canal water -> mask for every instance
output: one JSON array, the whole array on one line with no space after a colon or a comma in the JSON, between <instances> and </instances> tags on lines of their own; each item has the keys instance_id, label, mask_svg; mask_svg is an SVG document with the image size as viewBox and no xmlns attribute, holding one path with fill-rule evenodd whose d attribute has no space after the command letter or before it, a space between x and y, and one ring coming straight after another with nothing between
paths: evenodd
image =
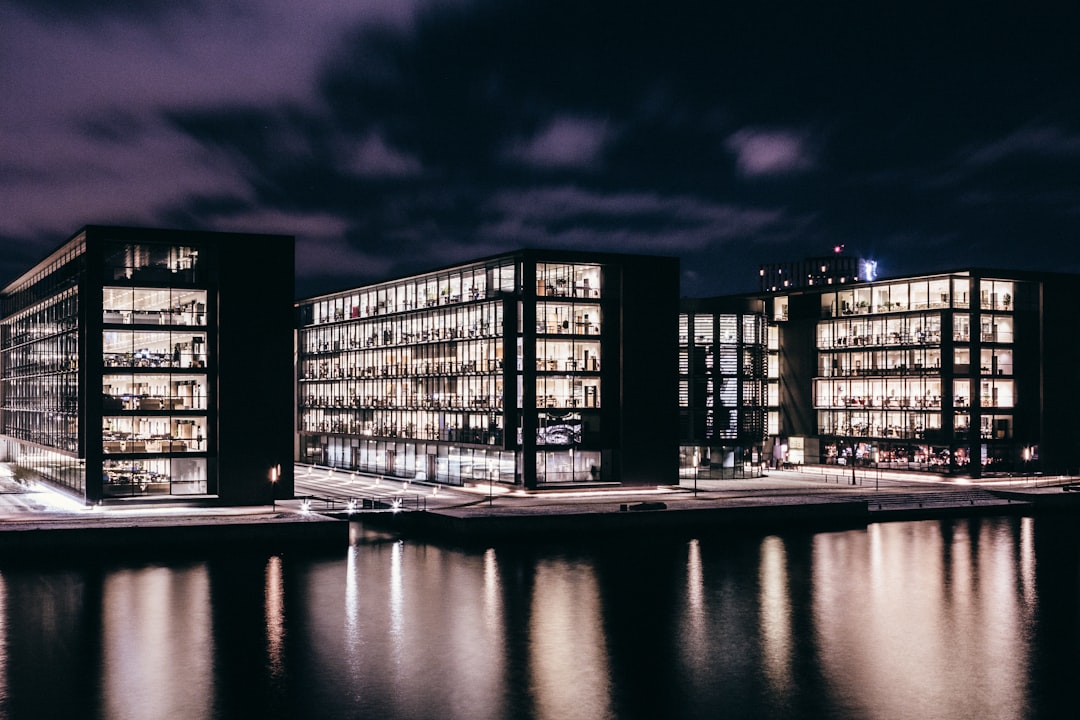
<instances>
[{"instance_id":1,"label":"canal water","mask_svg":"<svg viewBox=\"0 0 1080 720\"><path fill-rule=\"evenodd\" d=\"M0 558L0 718L361 718L392 719L815 718L898 720L1075 717L1080 657L1080 533L1073 519L1012 517L875 524L861 530L757 536L650 537L573 546L512 544L466 548L382 536L356 525L353 544L329 555L218 552L213 556L150 561L119 557L75 565L57 557L32 563Z\"/></svg>"}]
</instances>

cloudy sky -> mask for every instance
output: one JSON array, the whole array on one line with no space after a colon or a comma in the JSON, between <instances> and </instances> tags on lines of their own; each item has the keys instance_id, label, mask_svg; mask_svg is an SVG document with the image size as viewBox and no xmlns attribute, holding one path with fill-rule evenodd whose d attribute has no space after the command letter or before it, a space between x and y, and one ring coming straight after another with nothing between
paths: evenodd
<instances>
[{"instance_id":1,"label":"cloudy sky","mask_svg":"<svg viewBox=\"0 0 1080 720\"><path fill-rule=\"evenodd\" d=\"M839 242L894 274L978 265L1080 271L1080 13L1027 2L1000 12L993 3L787 3L666 0L0 0L0 284L5 284L86 223L288 233L297 236L297 294L305 296L522 247L554 247L676 255L682 259L684 295L707 295L754 290L759 263L823 254Z\"/></svg>"}]
</instances>

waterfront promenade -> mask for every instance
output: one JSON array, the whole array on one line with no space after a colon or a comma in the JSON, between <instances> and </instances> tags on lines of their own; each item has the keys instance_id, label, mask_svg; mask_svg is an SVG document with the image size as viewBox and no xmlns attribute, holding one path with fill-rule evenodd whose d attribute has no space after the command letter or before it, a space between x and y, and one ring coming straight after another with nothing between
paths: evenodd
<instances>
[{"instance_id":1,"label":"waterfront promenade","mask_svg":"<svg viewBox=\"0 0 1080 720\"><path fill-rule=\"evenodd\" d=\"M1065 490L1079 478L1018 477L972 480L917 473L820 467L772 471L759 478L720 480L682 478L679 484L636 489L580 488L540 492L513 491L495 484L478 483L464 487L447 487L300 465L296 467L296 497L270 506L227 508L179 504L146 506L117 503L97 508L86 508L38 484L26 485L0 475L0 547L66 548L74 544L125 546L133 542L185 547L252 543L338 545L349 542L346 519L361 519L369 525L406 533L437 535L460 539L535 538L647 531L687 531L753 529L772 532L790 528L822 529L864 526L868 523L952 516L1080 510L1080 493Z\"/></svg>"}]
</instances>

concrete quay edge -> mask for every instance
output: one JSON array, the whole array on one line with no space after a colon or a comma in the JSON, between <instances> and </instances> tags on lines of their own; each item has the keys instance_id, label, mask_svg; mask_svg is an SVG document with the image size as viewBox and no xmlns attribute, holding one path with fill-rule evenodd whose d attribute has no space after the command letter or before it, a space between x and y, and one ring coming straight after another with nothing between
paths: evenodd
<instances>
[{"instance_id":1,"label":"concrete quay edge","mask_svg":"<svg viewBox=\"0 0 1080 720\"><path fill-rule=\"evenodd\" d=\"M303 517L290 513L257 516L158 518L135 517L45 521L0 522L0 552L5 559L18 558L22 553L37 556L44 554L54 557L80 557L111 552L145 554L214 550L264 549L269 550L318 550L347 548L349 541L349 528L347 523L313 514Z\"/></svg>"},{"instance_id":2,"label":"concrete quay edge","mask_svg":"<svg viewBox=\"0 0 1080 720\"><path fill-rule=\"evenodd\" d=\"M1080 493L1041 493L994 490L995 502L891 505L853 496L821 501L795 496L771 499L768 503L752 504L708 503L700 507L684 502L636 511L571 507L525 512L507 508L493 510L482 507L365 515L359 519L366 525L406 536L467 542L483 542L499 540L568 540L592 537L618 537L646 533L772 533L790 531L816 532L864 528L873 523L936 519L1080 512Z\"/></svg>"}]
</instances>

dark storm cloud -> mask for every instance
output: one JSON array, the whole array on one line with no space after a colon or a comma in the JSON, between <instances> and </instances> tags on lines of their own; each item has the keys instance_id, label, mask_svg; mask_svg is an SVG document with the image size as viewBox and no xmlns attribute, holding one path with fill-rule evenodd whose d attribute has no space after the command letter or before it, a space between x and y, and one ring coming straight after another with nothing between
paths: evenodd
<instances>
[{"instance_id":1,"label":"dark storm cloud","mask_svg":"<svg viewBox=\"0 0 1080 720\"><path fill-rule=\"evenodd\" d=\"M34 70L0 80L11 103L1 116L0 232L7 244L54 245L84 222L130 222L216 229L286 232L298 235L298 291L307 294L524 246L568 247L678 254L684 261L684 293L707 294L751 289L759 262L823 253L835 243L878 258L887 272L914 272L969 264L1039 266L1080 270L1080 253L1070 241L1080 228L1074 178L1080 164L1080 114L1070 72L1076 9L1027 7L1022 13L960 4L827 4L532 0L311 2L232 0L198 6L157 3L0 3L0 26L12 42L0 44L0 63Z\"/></svg>"}]
</instances>

